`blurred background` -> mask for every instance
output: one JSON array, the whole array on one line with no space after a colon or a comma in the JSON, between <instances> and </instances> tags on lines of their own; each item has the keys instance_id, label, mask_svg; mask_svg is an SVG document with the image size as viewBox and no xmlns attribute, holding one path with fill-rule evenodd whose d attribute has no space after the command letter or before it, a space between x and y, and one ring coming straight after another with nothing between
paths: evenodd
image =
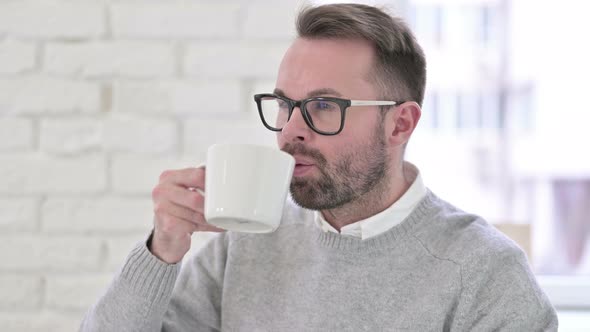
<instances>
[{"instance_id":1,"label":"blurred background","mask_svg":"<svg viewBox=\"0 0 590 332\"><path fill-rule=\"evenodd\" d=\"M252 94L272 91L279 62L294 35L293 20L302 1L95 0L0 0L0 330L5 331L75 331L87 307L94 302L122 263L131 247L146 237L151 228L152 218L150 192L164 169L193 166L203 161L207 147L213 143L236 142L274 145L274 135L260 124ZM590 200L589 109L587 105L585 79L590 76L590 47L583 34L590 29L590 21L585 17L590 7L586 1L480 0L394 0L359 2L384 6L407 20L427 54L428 84L421 122L409 145L407 158L421 169L426 185L439 195L467 211L478 213L522 244L539 281L560 313L562 331L590 330ZM195 235L194 251L206 241L210 234Z\"/></svg>"}]
</instances>

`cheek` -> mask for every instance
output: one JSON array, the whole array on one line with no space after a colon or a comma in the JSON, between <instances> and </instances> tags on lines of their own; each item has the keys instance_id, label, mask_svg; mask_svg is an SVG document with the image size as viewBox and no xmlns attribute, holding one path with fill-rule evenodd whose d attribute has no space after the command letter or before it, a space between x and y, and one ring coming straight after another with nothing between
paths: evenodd
<instances>
[{"instance_id":1,"label":"cheek","mask_svg":"<svg viewBox=\"0 0 590 332\"><path fill-rule=\"evenodd\" d=\"M339 162L345 155L356 154L353 152L358 151L359 145L358 139L353 136L344 136L344 135L328 143L321 147L318 147L320 151L324 156L328 162L328 164L332 166Z\"/></svg>"},{"instance_id":2,"label":"cheek","mask_svg":"<svg viewBox=\"0 0 590 332\"><path fill-rule=\"evenodd\" d=\"M347 131L341 134L345 134L342 140L339 144L343 152L354 150L360 147L365 147L371 142L372 142L375 136L375 129L373 124L366 124L363 126L356 126L352 127Z\"/></svg>"},{"instance_id":3,"label":"cheek","mask_svg":"<svg viewBox=\"0 0 590 332\"><path fill-rule=\"evenodd\" d=\"M369 139L375 136L375 131L379 124L378 122L382 120L379 110L367 109L357 110L352 110L347 113L344 126L342 133L343 134L357 141L361 141Z\"/></svg>"}]
</instances>

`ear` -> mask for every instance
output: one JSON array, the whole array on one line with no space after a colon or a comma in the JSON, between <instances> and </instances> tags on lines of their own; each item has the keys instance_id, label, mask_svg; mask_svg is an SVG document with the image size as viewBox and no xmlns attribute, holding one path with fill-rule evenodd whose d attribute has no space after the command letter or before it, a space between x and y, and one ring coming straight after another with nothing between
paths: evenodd
<instances>
[{"instance_id":1,"label":"ear","mask_svg":"<svg viewBox=\"0 0 590 332\"><path fill-rule=\"evenodd\" d=\"M393 146L403 146L408 142L413 132L416 127L421 116L421 109L418 103L411 101L398 105L391 113L391 117L388 117L387 126L388 142Z\"/></svg>"}]
</instances>

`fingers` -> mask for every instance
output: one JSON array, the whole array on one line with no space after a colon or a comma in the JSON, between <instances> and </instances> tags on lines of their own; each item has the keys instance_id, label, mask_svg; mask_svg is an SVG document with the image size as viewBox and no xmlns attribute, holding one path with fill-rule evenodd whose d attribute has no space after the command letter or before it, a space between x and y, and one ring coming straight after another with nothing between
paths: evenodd
<instances>
[{"instance_id":1,"label":"fingers","mask_svg":"<svg viewBox=\"0 0 590 332\"><path fill-rule=\"evenodd\" d=\"M194 210L174 203L175 202L167 201L168 200L159 202L154 205L154 211L157 216L164 215L168 215L182 220L188 222L195 224L204 224L205 220L203 214Z\"/></svg>"},{"instance_id":2,"label":"fingers","mask_svg":"<svg viewBox=\"0 0 590 332\"><path fill-rule=\"evenodd\" d=\"M156 232L164 234L169 238L179 238L186 235L190 235L195 232L224 232L225 230L214 226L207 223L202 215L198 215L195 219L189 219L175 215L176 214L181 214L185 213L192 214L189 210L181 207L174 208L167 208L155 215L154 225Z\"/></svg>"},{"instance_id":3,"label":"fingers","mask_svg":"<svg viewBox=\"0 0 590 332\"><path fill-rule=\"evenodd\" d=\"M181 233L191 233L195 231L212 231L219 232L224 230L211 225L207 224L204 217L204 196L197 191L187 190L190 188L204 188L205 172L204 168L187 168L185 169L164 171L160 177L160 181L156 187L152 190L152 197L154 205L154 212L157 217L156 221L164 224L162 226L165 231L175 231ZM181 224L180 226L171 225L175 222ZM188 223L193 225L181 225L184 223Z\"/></svg>"},{"instance_id":4,"label":"fingers","mask_svg":"<svg viewBox=\"0 0 590 332\"><path fill-rule=\"evenodd\" d=\"M204 211L204 196L195 191L191 191L179 186L168 183L162 183L155 187L152 193L152 197L155 205L161 202L169 201L180 206L202 214Z\"/></svg>"},{"instance_id":5,"label":"fingers","mask_svg":"<svg viewBox=\"0 0 590 332\"><path fill-rule=\"evenodd\" d=\"M198 231L207 232L224 232L227 230L216 227L205 222L204 224L199 224L198 227Z\"/></svg>"},{"instance_id":6,"label":"fingers","mask_svg":"<svg viewBox=\"0 0 590 332\"><path fill-rule=\"evenodd\" d=\"M190 188L204 188L205 174L205 168L184 168L186 169L164 171L160 177L160 181L156 187L152 190L152 199L154 203L154 212L158 220L164 220L167 222L190 223L194 225L182 226L180 232L191 233L197 231L207 231L220 232L224 230L208 224L205 220L204 211L205 197L197 191L187 190Z\"/></svg>"},{"instance_id":7,"label":"fingers","mask_svg":"<svg viewBox=\"0 0 590 332\"><path fill-rule=\"evenodd\" d=\"M154 231L150 251L161 260L168 263L178 263L190 249L191 239L190 235L197 231L211 231L220 232L225 230L207 224L203 215L204 207L204 196L197 191L188 190L189 188L204 189L205 175L205 168L185 168L187 169L165 171L161 174L158 185L152 190L152 198L154 205Z\"/></svg>"},{"instance_id":8,"label":"fingers","mask_svg":"<svg viewBox=\"0 0 590 332\"><path fill-rule=\"evenodd\" d=\"M171 215L166 211L164 212L160 212L155 215L154 226L155 230L155 234L161 234L164 238L171 239L177 239L193 233L199 230L199 224Z\"/></svg>"},{"instance_id":9,"label":"fingers","mask_svg":"<svg viewBox=\"0 0 590 332\"><path fill-rule=\"evenodd\" d=\"M160 175L159 182L162 183L169 183L173 184L187 188L195 188L204 189L205 177L205 168L184 168L186 169L174 170L169 170L165 171Z\"/></svg>"}]
</instances>

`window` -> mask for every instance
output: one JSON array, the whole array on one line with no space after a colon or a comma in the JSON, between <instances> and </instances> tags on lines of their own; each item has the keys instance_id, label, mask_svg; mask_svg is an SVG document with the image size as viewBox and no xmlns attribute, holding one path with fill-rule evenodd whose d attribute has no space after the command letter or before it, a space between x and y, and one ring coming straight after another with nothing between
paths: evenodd
<instances>
[{"instance_id":1,"label":"window","mask_svg":"<svg viewBox=\"0 0 590 332\"><path fill-rule=\"evenodd\" d=\"M584 15L590 7L586 2L571 0L547 3L530 0L514 0L496 1L393 0L380 2L399 14L401 9L426 53L428 64L428 81L421 122L408 148L407 158L419 164L427 185L446 199L466 210L480 214L493 223L529 225L532 267L554 304L560 308L590 308L590 177L590 155L586 146L590 139L590 112L583 101L586 94L585 78L590 76L590 46L586 46L584 31L590 30L590 22Z\"/></svg>"}]
</instances>

